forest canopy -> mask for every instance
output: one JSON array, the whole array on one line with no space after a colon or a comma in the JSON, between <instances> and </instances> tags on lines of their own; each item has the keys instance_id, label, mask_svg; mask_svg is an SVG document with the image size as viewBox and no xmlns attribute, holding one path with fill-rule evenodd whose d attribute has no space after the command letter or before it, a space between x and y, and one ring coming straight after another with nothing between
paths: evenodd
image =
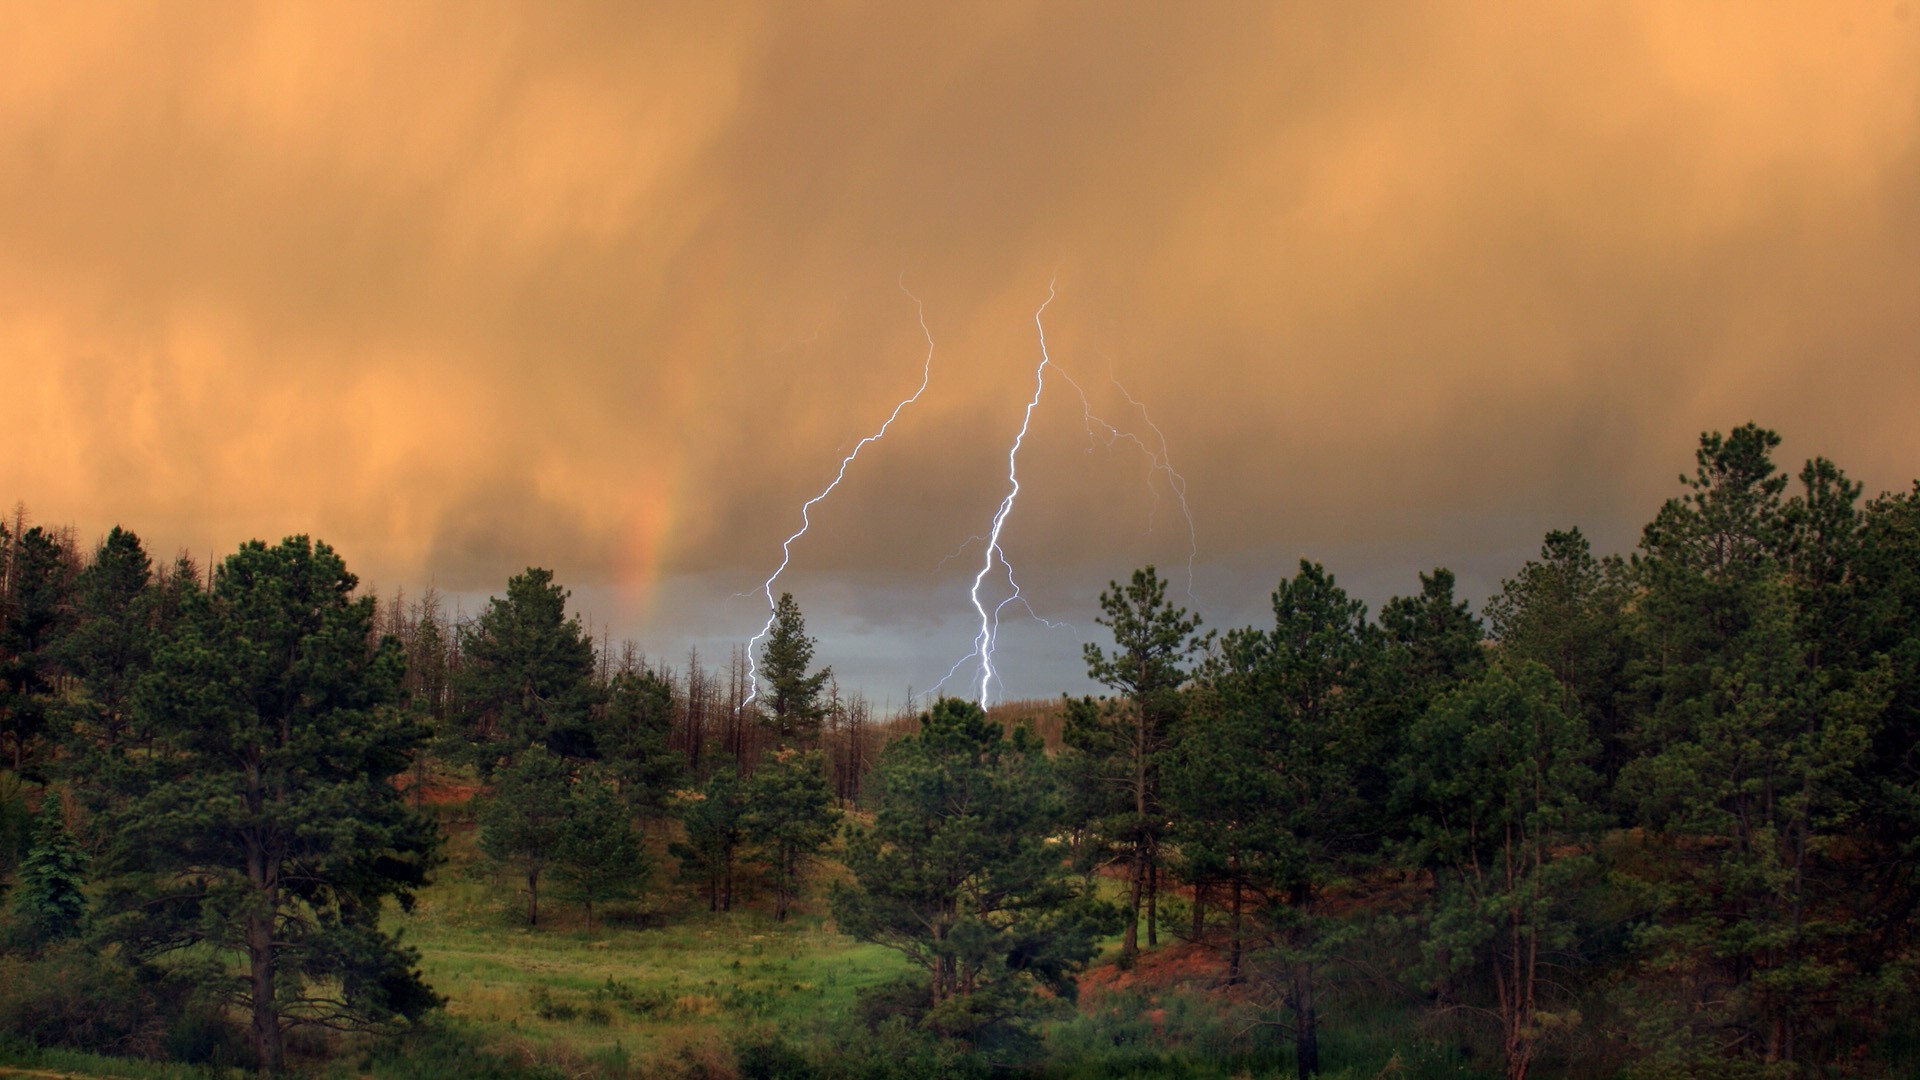
<instances>
[{"instance_id":1,"label":"forest canopy","mask_svg":"<svg viewBox=\"0 0 1920 1080\"><path fill-rule=\"evenodd\" d=\"M1554 530L1477 611L1441 566L1371 614L1326 565L1304 558L1274 585L1268 618L1218 633L1173 601L1151 565L1104 590L1086 670L1107 693L989 710L948 698L886 717L835 681L793 595L782 596L756 682L741 650L716 670L692 652L678 669L593 638L550 571L530 566L472 619L451 619L438 596L374 598L323 541L250 542L214 566L155 562L136 534L118 526L91 548L18 512L0 526L0 1019L9 1038L139 1057L220 1060L268 1070L424 1029L458 988L430 984L426 956L393 928L451 856L526 933L554 934L555 911L583 913L585 934L624 909L669 922L763 914L898 953L904 973L858 993L860 1039L778 1042L742 1029L738 1065L852 1076L860 1054L957 1070L1013 1061L1064 1075L1118 1061L1067 1036L1096 1021L1078 988L1094 967L1126 973L1172 951L1206 958L1199 997L1243 1021L1205 1053L1304 1077L1373 1061L1328 1035L1392 1001L1407 1046L1442 1045L1476 1070L1525 1075L1891 1075L1913 1062L1920 969L1920 486L1872 497L1823 457L1788 475L1772 459L1780 437L1753 424L1699 438L1693 469L1625 554L1597 553L1578 527ZM1174 1061L1201 1051L1146 1032L1137 1041Z\"/></svg>"}]
</instances>

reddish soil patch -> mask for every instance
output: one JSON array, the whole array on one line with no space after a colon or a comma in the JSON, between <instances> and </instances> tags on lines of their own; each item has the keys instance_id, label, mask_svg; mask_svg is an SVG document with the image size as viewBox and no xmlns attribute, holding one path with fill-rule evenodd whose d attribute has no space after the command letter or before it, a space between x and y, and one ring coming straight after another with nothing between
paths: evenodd
<instances>
[{"instance_id":1,"label":"reddish soil patch","mask_svg":"<svg viewBox=\"0 0 1920 1080\"><path fill-rule=\"evenodd\" d=\"M1150 993L1179 988L1209 988L1224 979L1226 971L1225 957L1217 950L1203 943L1178 942L1140 953L1130 967L1123 969L1112 962L1088 969L1079 980L1082 993L1093 996L1114 992L1133 991Z\"/></svg>"}]
</instances>

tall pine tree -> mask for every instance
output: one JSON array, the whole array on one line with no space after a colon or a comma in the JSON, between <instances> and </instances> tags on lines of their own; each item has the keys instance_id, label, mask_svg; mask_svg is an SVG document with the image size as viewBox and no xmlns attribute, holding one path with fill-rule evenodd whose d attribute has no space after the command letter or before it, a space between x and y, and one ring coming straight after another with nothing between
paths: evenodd
<instances>
[{"instance_id":1,"label":"tall pine tree","mask_svg":"<svg viewBox=\"0 0 1920 1080\"><path fill-rule=\"evenodd\" d=\"M284 1034L291 1027L388 1028L419 1015L437 1000L414 969L415 955L379 926L383 899L407 903L436 857L434 824L409 807L392 780L407 768L424 732L396 706L402 662L397 641L370 645L374 602L353 597L356 580L329 546L296 536L273 547L253 540L223 562L209 591L185 593L178 618L155 647L153 672L138 684L136 710L152 737L152 749L113 774L115 800L101 833L109 838L106 867L113 877L104 907L110 936L145 958L173 954L235 956L241 963L214 985L250 1015L250 1046L260 1068L280 1069Z\"/></svg>"},{"instance_id":2,"label":"tall pine tree","mask_svg":"<svg viewBox=\"0 0 1920 1080\"><path fill-rule=\"evenodd\" d=\"M569 593L556 583L550 570L533 567L509 580L505 597L490 598L486 609L461 635L461 667L455 679L468 753L485 772L530 746L538 745L567 758L592 759L598 756L589 720L596 701L593 645L577 617L565 614Z\"/></svg>"},{"instance_id":3,"label":"tall pine tree","mask_svg":"<svg viewBox=\"0 0 1920 1080\"><path fill-rule=\"evenodd\" d=\"M781 747L809 746L816 740L830 704L822 696L832 676L830 667L809 673L817 641L806 634L804 619L791 593L783 593L776 606L773 622L760 658L760 672L770 686L766 719Z\"/></svg>"},{"instance_id":4,"label":"tall pine tree","mask_svg":"<svg viewBox=\"0 0 1920 1080\"><path fill-rule=\"evenodd\" d=\"M1066 735L1069 745L1100 758L1111 781L1125 792L1128 808L1113 824L1113 837L1129 848L1129 921L1123 931L1123 952L1130 957L1138 951L1138 929L1144 909L1149 946L1156 943L1159 851L1165 828L1160 789L1163 758L1173 742L1182 707L1180 691L1188 679L1192 661L1211 638L1199 634L1200 618L1167 602L1165 584L1151 565L1135 571L1126 587L1114 581L1099 599L1103 614L1095 620L1112 632L1115 645L1112 655L1090 642L1083 649L1090 677L1117 692L1119 699L1112 708L1072 710Z\"/></svg>"}]
</instances>

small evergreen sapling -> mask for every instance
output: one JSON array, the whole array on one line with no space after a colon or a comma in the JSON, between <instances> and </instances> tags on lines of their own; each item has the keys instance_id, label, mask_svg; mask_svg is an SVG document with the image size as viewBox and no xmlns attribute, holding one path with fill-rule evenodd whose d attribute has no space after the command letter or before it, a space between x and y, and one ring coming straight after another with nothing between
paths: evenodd
<instances>
[{"instance_id":1,"label":"small evergreen sapling","mask_svg":"<svg viewBox=\"0 0 1920 1080\"><path fill-rule=\"evenodd\" d=\"M35 941L42 944L76 936L84 927L89 905L83 890L87 857L68 829L58 797L48 791L32 827L30 845L19 872L19 886L12 899L14 909Z\"/></svg>"}]
</instances>

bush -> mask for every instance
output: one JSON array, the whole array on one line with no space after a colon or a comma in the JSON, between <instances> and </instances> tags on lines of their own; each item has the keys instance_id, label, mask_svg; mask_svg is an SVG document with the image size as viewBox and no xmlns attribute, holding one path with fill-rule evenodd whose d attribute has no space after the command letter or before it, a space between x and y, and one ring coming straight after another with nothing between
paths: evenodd
<instances>
[{"instance_id":1,"label":"bush","mask_svg":"<svg viewBox=\"0 0 1920 1080\"><path fill-rule=\"evenodd\" d=\"M839 1043L827 1063L827 1075L843 1080L968 1080L987 1077L996 1071L985 1059L957 1041L944 1039L896 1019Z\"/></svg>"},{"instance_id":2,"label":"bush","mask_svg":"<svg viewBox=\"0 0 1920 1080\"><path fill-rule=\"evenodd\" d=\"M735 1047L737 1066L741 1080L821 1080L822 1072L803 1052L779 1036L771 1034L757 1034L741 1040Z\"/></svg>"},{"instance_id":3,"label":"bush","mask_svg":"<svg viewBox=\"0 0 1920 1080\"><path fill-rule=\"evenodd\" d=\"M63 943L50 946L36 958L0 956L0 1031L42 1046L68 1048L122 1056L157 1058L166 1053L167 1024L160 987L118 960L94 952L77 943Z\"/></svg>"},{"instance_id":4,"label":"bush","mask_svg":"<svg viewBox=\"0 0 1920 1080\"><path fill-rule=\"evenodd\" d=\"M221 1068L243 1066L250 1061L250 1050L240 1028L216 1008L197 1002L182 1010L167 1027L165 1038L165 1051L170 1059L183 1063Z\"/></svg>"},{"instance_id":5,"label":"bush","mask_svg":"<svg viewBox=\"0 0 1920 1080\"><path fill-rule=\"evenodd\" d=\"M876 1029L891 1020L900 1019L916 1026L931 1008L931 993L924 976L914 974L893 979L860 992L857 998L857 1014L867 1028Z\"/></svg>"},{"instance_id":6,"label":"bush","mask_svg":"<svg viewBox=\"0 0 1920 1080\"><path fill-rule=\"evenodd\" d=\"M991 1076L995 1070L988 1060L963 1044L916 1027L901 1017L894 1017L870 1031L836 1032L826 1039L809 1044L795 1043L776 1033L762 1032L746 1037L735 1044L736 1067L742 1080L970 1080Z\"/></svg>"},{"instance_id":7,"label":"bush","mask_svg":"<svg viewBox=\"0 0 1920 1080\"><path fill-rule=\"evenodd\" d=\"M459 1077L465 1080L557 1080L565 1074L545 1065L510 1061L488 1052L466 1031L438 1016L417 1025L403 1036L381 1040L371 1052L359 1062L358 1074L379 1080L427 1077Z\"/></svg>"}]
</instances>

